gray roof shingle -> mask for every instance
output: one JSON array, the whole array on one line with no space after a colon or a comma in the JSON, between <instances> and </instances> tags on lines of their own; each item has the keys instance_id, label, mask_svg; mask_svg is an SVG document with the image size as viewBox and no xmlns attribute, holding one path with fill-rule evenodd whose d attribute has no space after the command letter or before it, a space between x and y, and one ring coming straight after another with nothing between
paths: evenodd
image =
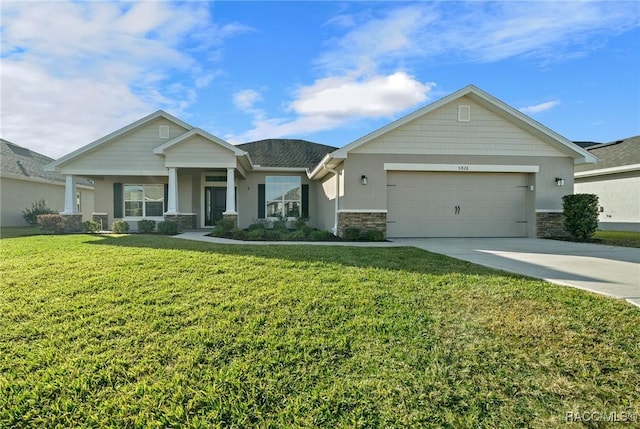
<instances>
[{"instance_id":1,"label":"gray roof shingle","mask_svg":"<svg viewBox=\"0 0 640 429\"><path fill-rule=\"evenodd\" d=\"M298 168L307 168L311 169L317 165L325 155L336 150L336 147L329 146L298 139L267 139L236 145L241 149L248 152L254 164L263 167Z\"/></svg>"},{"instance_id":2,"label":"gray roof shingle","mask_svg":"<svg viewBox=\"0 0 640 429\"><path fill-rule=\"evenodd\" d=\"M575 167L575 172L581 172L622 166L636 164L640 164L640 135L628 138L587 148L588 151L600 159L597 163L580 165Z\"/></svg>"},{"instance_id":3,"label":"gray roof shingle","mask_svg":"<svg viewBox=\"0 0 640 429\"><path fill-rule=\"evenodd\" d=\"M53 159L0 138L0 169L3 176L34 178L56 183L65 183L65 176L57 173L44 171L43 167L53 161ZM92 181L81 179L76 182L81 185L93 186Z\"/></svg>"}]
</instances>

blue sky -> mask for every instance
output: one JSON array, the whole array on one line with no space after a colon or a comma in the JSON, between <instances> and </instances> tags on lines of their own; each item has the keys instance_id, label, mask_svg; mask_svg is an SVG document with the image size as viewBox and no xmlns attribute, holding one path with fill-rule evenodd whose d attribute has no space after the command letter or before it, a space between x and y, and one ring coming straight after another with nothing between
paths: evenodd
<instances>
[{"instance_id":1,"label":"blue sky","mask_svg":"<svg viewBox=\"0 0 640 429\"><path fill-rule=\"evenodd\" d=\"M161 108L230 142L239 143L266 138L300 138L340 147L402 116L472 83L569 139L605 142L640 134L640 2L518 1L488 2L472 1L402 2L326 1L320 2L166 1L128 2L30 1L3 1L1 12L1 138L57 158Z\"/></svg>"}]
</instances>

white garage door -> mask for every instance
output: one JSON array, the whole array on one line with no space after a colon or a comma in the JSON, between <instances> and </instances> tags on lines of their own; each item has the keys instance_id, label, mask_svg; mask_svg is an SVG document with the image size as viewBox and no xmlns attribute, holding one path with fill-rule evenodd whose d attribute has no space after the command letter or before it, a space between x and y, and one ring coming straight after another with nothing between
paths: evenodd
<instances>
[{"instance_id":1,"label":"white garage door","mask_svg":"<svg viewBox=\"0 0 640 429\"><path fill-rule=\"evenodd\" d=\"M527 175L522 173L481 173L389 171L387 181L388 237L522 237L527 235Z\"/></svg>"}]
</instances>

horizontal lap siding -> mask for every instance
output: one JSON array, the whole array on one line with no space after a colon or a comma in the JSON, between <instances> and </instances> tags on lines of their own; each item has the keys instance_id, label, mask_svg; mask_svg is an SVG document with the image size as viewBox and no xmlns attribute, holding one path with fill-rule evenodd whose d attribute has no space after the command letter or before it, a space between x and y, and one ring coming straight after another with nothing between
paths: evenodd
<instances>
[{"instance_id":1,"label":"horizontal lap siding","mask_svg":"<svg viewBox=\"0 0 640 429\"><path fill-rule=\"evenodd\" d=\"M424 154L526 156L567 156L558 150L499 116L467 98L462 98L431 112L385 134L358 148L354 149L352 153L405 154ZM471 122L457 122L457 108L459 104L471 105Z\"/></svg>"}]
</instances>

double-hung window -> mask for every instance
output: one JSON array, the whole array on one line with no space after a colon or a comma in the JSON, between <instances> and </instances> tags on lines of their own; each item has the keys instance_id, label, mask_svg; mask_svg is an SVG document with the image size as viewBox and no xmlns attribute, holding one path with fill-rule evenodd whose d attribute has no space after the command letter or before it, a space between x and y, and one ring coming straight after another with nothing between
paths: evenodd
<instances>
[{"instance_id":1,"label":"double-hung window","mask_svg":"<svg viewBox=\"0 0 640 429\"><path fill-rule=\"evenodd\" d=\"M301 216L301 200L302 196L301 187L301 178L298 176L267 176L265 183L266 193L265 191L266 217L280 217L289 218Z\"/></svg>"},{"instance_id":2,"label":"double-hung window","mask_svg":"<svg viewBox=\"0 0 640 429\"><path fill-rule=\"evenodd\" d=\"M151 185L124 185L124 213L125 217L162 217L164 209L164 185L160 184L155 184Z\"/></svg>"}]
</instances>

